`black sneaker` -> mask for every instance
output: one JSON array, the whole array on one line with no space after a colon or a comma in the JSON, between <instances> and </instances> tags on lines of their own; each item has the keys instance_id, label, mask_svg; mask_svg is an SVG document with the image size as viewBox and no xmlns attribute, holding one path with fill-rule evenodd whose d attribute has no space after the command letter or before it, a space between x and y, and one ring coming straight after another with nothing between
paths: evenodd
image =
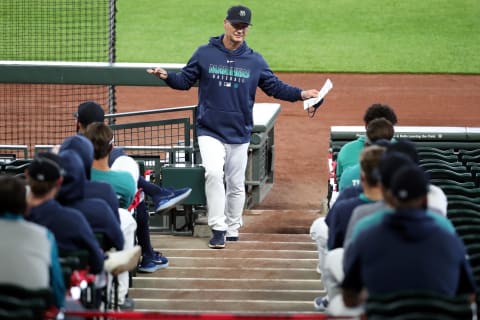
<instances>
[{"instance_id":1,"label":"black sneaker","mask_svg":"<svg viewBox=\"0 0 480 320\"><path fill-rule=\"evenodd\" d=\"M212 230L213 235L209 242L208 246L211 248L218 249L223 249L225 246L225 237L226 231Z\"/></svg>"}]
</instances>

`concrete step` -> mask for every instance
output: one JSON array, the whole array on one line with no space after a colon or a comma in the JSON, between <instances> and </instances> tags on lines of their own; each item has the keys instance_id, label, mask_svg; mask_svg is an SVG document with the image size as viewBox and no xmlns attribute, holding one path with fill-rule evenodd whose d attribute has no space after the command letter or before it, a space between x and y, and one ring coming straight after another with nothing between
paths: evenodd
<instances>
[{"instance_id":1,"label":"concrete step","mask_svg":"<svg viewBox=\"0 0 480 320\"><path fill-rule=\"evenodd\" d=\"M155 288L178 289L186 289L190 288L195 289L204 289L208 288L246 290L250 289L259 290L312 290L321 292L323 289L320 279L261 279L257 278L239 279L222 278L218 279L194 278L190 278L186 279L182 278L167 278L160 276L150 277L137 276L133 278L133 288Z\"/></svg>"},{"instance_id":2,"label":"concrete step","mask_svg":"<svg viewBox=\"0 0 480 320\"><path fill-rule=\"evenodd\" d=\"M148 299L163 300L167 299L174 300L190 300L201 299L201 297L207 297L211 300L243 300L247 294L250 300L268 300L291 301L313 300L318 294L318 290L294 290L288 289L284 290L278 289L235 289L229 288L223 289L211 288L213 289L197 288L197 289L189 287L185 289L173 288L175 289L151 288L132 288L130 293L141 299Z\"/></svg>"},{"instance_id":3,"label":"concrete step","mask_svg":"<svg viewBox=\"0 0 480 320\"><path fill-rule=\"evenodd\" d=\"M182 268L170 266L168 268L160 270L154 273L137 273L146 278L155 278L160 276L166 278L204 278L221 279L227 277L233 277L240 280L254 277L256 279L305 279L318 280L319 276L314 270L310 269L267 268L253 267L243 269L237 268L210 267L206 268Z\"/></svg>"},{"instance_id":4,"label":"concrete step","mask_svg":"<svg viewBox=\"0 0 480 320\"><path fill-rule=\"evenodd\" d=\"M187 299L183 300L157 299L140 299L135 299L135 310L139 311L174 312L197 312L210 313L222 312L235 313L266 313L270 314L275 313L313 313L313 301L287 301L265 300L250 300L246 299L242 300L233 299L233 300L222 299L218 300L202 299Z\"/></svg>"},{"instance_id":5,"label":"concrete step","mask_svg":"<svg viewBox=\"0 0 480 320\"><path fill-rule=\"evenodd\" d=\"M300 258L295 259L279 256L275 256L270 258L260 257L245 258L241 257L223 257L220 259L217 257L195 257L186 250L181 252L182 256L178 254L180 252L168 251L169 267L182 268L207 268L211 267L226 268L236 268L245 269L254 266L257 268L271 268L302 269L306 269L310 271L315 269L318 260L309 258L299 259ZM270 255L275 255L271 253Z\"/></svg>"},{"instance_id":6,"label":"concrete step","mask_svg":"<svg viewBox=\"0 0 480 320\"><path fill-rule=\"evenodd\" d=\"M222 312L235 313L315 313L313 302L315 297L325 294L320 277L315 271L318 261L318 252L315 244L308 234L309 225L317 215L313 212L300 213L292 211L276 213L267 209L267 211L250 211L245 214L246 226L240 230L246 230L239 235L240 242L226 242L226 249L216 250L208 248L208 237L202 238L198 237L158 234L151 234L152 245L169 259L169 267L151 274L137 273L133 280L133 285L129 294L135 301L135 310L146 311L208 313Z\"/></svg>"}]
</instances>

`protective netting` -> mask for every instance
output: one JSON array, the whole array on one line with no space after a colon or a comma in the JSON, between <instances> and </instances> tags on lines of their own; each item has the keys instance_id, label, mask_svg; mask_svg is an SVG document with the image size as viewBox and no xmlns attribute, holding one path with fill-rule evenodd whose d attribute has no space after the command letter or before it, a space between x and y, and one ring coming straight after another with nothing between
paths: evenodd
<instances>
[{"instance_id":1,"label":"protective netting","mask_svg":"<svg viewBox=\"0 0 480 320\"><path fill-rule=\"evenodd\" d=\"M1 0L0 5L0 60L13 61L61 61L84 62L115 62L115 0ZM112 86L37 84L0 84L0 144L17 144L28 145L30 155L32 157L35 145L59 143L63 138L75 132L75 122L72 116L79 103L85 100L94 100L101 104L107 112L114 109L114 90Z\"/></svg>"}]
</instances>

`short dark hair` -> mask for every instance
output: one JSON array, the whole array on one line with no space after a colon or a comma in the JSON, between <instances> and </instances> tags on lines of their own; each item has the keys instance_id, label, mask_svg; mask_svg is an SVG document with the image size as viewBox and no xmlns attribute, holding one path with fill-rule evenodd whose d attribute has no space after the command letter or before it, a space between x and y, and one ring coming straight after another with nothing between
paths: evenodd
<instances>
[{"instance_id":1,"label":"short dark hair","mask_svg":"<svg viewBox=\"0 0 480 320\"><path fill-rule=\"evenodd\" d=\"M25 214L27 206L26 197L26 188L24 179L16 176L10 175L2 175L0 178L0 215L3 215L7 213Z\"/></svg>"},{"instance_id":2,"label":"short dark hair","mask_svg":"<svg viewBox=\"0 0 480 320\"><path fill-rule=\"evenodd\" d=\"M393 109L389 106L385 104L374 103L366 111L363 119L366 126L371 121L375 119L381 118L385 118L386 119L392 123L392 125L396 125L397 121L397 117Z\"/></svg>"},{"instance_id":3,"label":"short dark hair","mask_svg":"<svg viewBox=\"0 0 480 320\"><path fill-rule=\"evenodd\" d=\"M113 132L109 126L104 123L100 122L95 122L88 125L85 132L85 136L92 142L94 149L94 157L96 160L104 158L108 156L113 146Z\"/></svg>"},{"instance_id":4,"label":"short dark hair","mask_svg":"<svg viewBox=\"0 0 480 320\"><path fill-rule=\"evenodd\" d=\"M374 142L381 139L391 140L394 135L394 128L391 122L384 118L378 118L370 121L366 128L366 135L370 143Z\"/></svg>"}]
</instances>

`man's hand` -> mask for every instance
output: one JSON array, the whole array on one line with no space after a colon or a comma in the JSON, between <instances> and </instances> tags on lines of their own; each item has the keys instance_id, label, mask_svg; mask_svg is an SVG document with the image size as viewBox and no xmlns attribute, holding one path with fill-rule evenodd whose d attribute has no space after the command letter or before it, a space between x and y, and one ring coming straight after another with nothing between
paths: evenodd
<instances>
[{"instance_id":1,"label":"man's hand","mask_svg":"<svg viewBox=\"0 0 480 320\"><path fill-rule=\"evenodd\" d=\"M309 90L305 90L301 92L301 94L302 100L306 100L311 98L315 98L318 97L319 91L316 89L311 89Z\"/></svg>"},{"instance_id":2,"label":"man's hand","mask_svg":"<svg viewBox=\"0 0 480 320\"><path fill-rule=\"evenodd\" d=\"M157 77L163 80L164 80L168 78L168 74L166 70L162 68L156 67L154 68L152 70L152 68L145 70L148 72L146 73L152 74Z\"/></svg>"}]
</instances>

